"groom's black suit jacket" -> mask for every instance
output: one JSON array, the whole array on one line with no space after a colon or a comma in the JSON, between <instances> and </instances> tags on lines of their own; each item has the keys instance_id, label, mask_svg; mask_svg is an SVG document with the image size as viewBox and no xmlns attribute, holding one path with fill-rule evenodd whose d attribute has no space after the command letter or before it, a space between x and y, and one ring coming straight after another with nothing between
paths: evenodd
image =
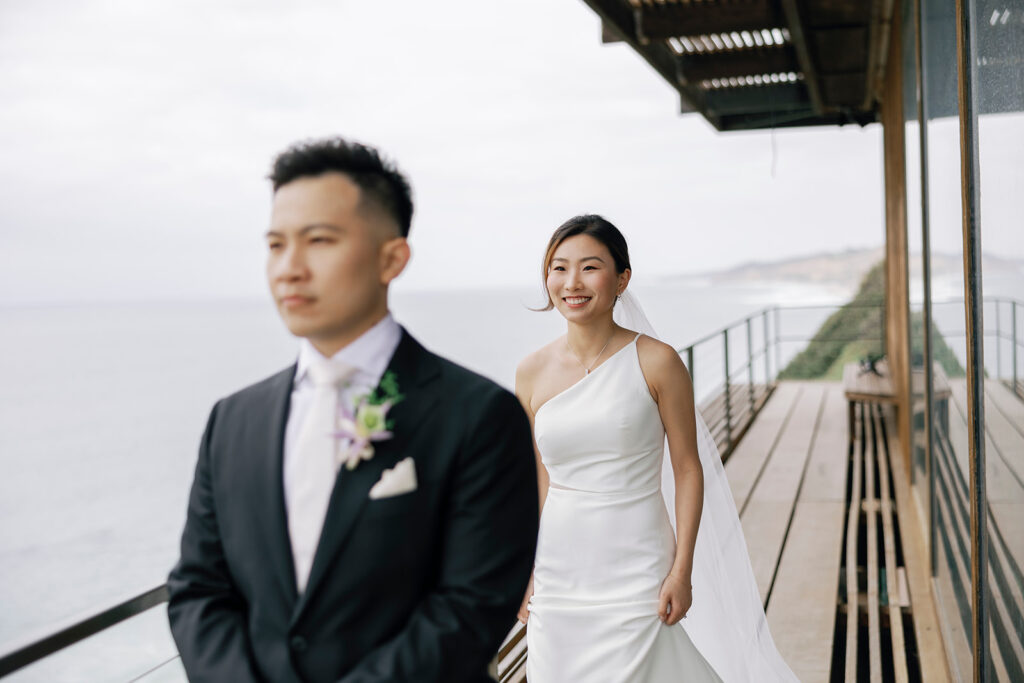
<instances>
[{"instance_id":1,"label":"groom's black suit jacket","mask_svg":"<svg viewBox=\"0 0 1024 683\"><path fill-rule=\"evenodd\" d=\"M389 366L405 398L391 409L394 438L376 444L375 456L351 471L343 468L331 496L324 526L305 593L298 596L288 535L282 483L283 440L295 366L216 403L203 436L181 546L181 558L169 576L169 618L190 681L294 683L298 681L360 683L381 681L484 682L486 666L512 624L532 570L539 512L534 457L529 423L515 397L491 382L428 352L405 331ZM410 456L414 459L419 490L391 498L370 500L367 493L385 469Z\"/></svg>"}]
</instances>

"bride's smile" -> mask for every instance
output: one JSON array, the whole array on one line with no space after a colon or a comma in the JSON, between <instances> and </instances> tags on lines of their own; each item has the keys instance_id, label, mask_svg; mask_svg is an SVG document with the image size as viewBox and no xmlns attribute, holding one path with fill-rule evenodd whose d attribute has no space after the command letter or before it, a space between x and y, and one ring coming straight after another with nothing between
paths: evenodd
<instances>
[{"instance_id":1,"label":"bride's smile","mask_svg":"<svg viewBox=\"0 0 1024 683\"><path fill-rule=\"evenodd\" d=\"M597 316L606 315L614 305L616 296L628 281L628 274L617 272L612 255L604 244L588 235L582 234L565 239L552 253L546 271L546 285L550 299L555 308L570 321L578 323L586 322Z\"/></svg>"}]
</instances>

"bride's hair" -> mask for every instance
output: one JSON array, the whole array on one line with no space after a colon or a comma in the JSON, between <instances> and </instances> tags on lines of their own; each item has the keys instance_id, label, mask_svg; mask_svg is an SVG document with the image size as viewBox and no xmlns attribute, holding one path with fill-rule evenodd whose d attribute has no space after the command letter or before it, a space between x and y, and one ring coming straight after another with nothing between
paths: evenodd
<instances>
[{"instance_id":1,"label":"bride's hair","mask_svg":"<svg viewBox=\"0 0 1024 683\"><path fill-rule=\"evenodd\" d=\"M566 239L581 234L590 236L605 245L612 256L617 274L631 268L626 240L620 231L609 221L600 215L586 214L570 218L555 230L547 246L542 266L542 277L547 305L541 311L551 310L554 306L547 293L546 280L551 261L555 251Z\"/></svg>"}]
</instances>

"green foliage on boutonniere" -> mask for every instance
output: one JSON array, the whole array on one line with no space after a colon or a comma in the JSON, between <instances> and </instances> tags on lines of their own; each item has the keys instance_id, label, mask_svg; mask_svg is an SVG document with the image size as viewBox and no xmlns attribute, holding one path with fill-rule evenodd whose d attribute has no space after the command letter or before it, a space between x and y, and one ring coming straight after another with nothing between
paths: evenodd
<instances>
[{"instance_id":1,"label":"green foliage on boutonniere","mask_svg":"<svg viewBox=\"0 0 1024 683\"><path fill-rule=\"evenodd\" d=\"M386 405L388 409L403 400L404 396L400 391L396 375L393 371L388 370L383 375L378 385L366 398L366 403L371 406L375 406ZM393 429L393 420L387 420L386 427L389 430Z\"/></svg>"},{"instance_id":2,"label":"green foliage on boutonniere","mask_svg":"<svg viewBox=\"0 0 1024 683\"><path fill-rule=\"evenodd\" d=\"M374 403L381 404L379 403L389 402L393 405L401 401L404 397L399 390L397 379L393 371L388 370L384 374L378 386L374 391Z\"/></svg>"}]
</instances>

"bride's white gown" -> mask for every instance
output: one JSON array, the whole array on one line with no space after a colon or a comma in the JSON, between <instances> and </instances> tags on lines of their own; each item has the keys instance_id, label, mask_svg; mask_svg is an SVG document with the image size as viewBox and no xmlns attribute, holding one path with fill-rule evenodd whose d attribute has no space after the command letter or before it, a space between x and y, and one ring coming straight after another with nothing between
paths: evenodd
<instances>
[{"instance_id":1,"label":"bride's white gown","mask_svg":"<svg viewBox=\"0 0 1024 683\"><path fill-rule=\"evenodd\" d=\"M673 562L676 542L661 489L665 434L658 410L641 371L635 339L579 381L541 406L535 416L535 436L542 459L551 480L541 519L527 634L527 676L530 683L620 682L697 683L721 680L680 626L665 626L657 616L659 589Z\"/></svg>"}]
</instances>

